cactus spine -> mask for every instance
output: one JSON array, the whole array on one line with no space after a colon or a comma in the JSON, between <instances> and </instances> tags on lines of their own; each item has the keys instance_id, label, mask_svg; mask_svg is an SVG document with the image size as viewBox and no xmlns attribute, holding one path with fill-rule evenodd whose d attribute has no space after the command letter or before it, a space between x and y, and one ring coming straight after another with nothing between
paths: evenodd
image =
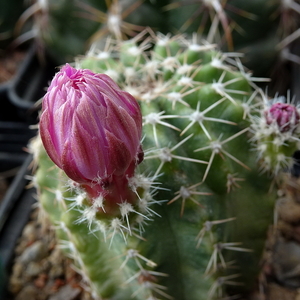
<instances>
[{"instance_id":1,"label":"cactus spine","mask_svg":"<svg viewBox=\"0 0 300 300\"><path fill-rule=\"evenodd\" d=\"M266 236L266 231L272 220L277 186L280 182L281 170L291 166L293 152L297 149L298 137L298 112L296 108L284 131L278 124L278 118L266 118L270 103L243 68L236 54L219 52L213 45L193 39L189 40L182 37L143 32L131 40L114 42L108 39L104 49L94 48L75 63L77 68L85 68L111 76L121 88L129 92L139 101L143 116L143 147L145 154L144 160L137 168L134 176L128 179L128 188L137 195L133 203L125 201L120 203L116 213L106 213L107 199L100 197L90 202L85 191L72 181L53 164L38 141L32 145L39 166L36 173L36 182L39 188L41 205L56 226L63 247L68 255L74 258L77 267L89 284L96 299L190 299L236 299L253 288L259 268L259 260Z\"/></svg>"}]
</instances>

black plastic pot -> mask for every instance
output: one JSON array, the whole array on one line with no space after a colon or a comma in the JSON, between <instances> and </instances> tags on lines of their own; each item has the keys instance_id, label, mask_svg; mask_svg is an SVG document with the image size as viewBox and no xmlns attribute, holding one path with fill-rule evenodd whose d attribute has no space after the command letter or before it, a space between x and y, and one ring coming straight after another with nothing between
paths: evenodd
<instances>
[{"instance_id":1,"label":"black plastic pot","mask_svg":"<svg viewBox=\"0 0 300 300\"><path fill-rule=\"evenodd\" d=\"M0 292L0 299L2 300L6 299L7 292L6 288L14 256L14 251L17 241L21 234L24 227L29 219L33 204L37 201L34 197L36 192L34 188L28 188L30 171L30 165L32 161L32 155L27 155L26 159L19 171L12 182L5 196L2 200L0 208L0 291L2 287L2 293Z\"/></svg>"},{"instance_id":2,"label":"black plastic pot","mask_svg":"<svg viewBox=\"0 0 300 300\"><path fill-rule=\"evenodd\" d=\"M17 73L13 79L5 84L0 85L0 173L21 165L26 157L26 154L24 150L30 138L36 134L36 131L29 128L29 126L38 122L38 109L36 102L45 94L45 90L56 71L55 65L46 54L43 61L39 59L34 45L29 50Z\"/></svg>"},{"instance_id":3,"label":"black plastic pot","mask_svg":"<svg viewBox=\"0 0 300 300\"><path fill-rule=\"evenodd\" d=\"M45 54L43 59L39 58L35 47L33 46L28 52L15 77L8 86L8 97L12 104L15 108L18 116L21 120L31 124L37 123L38 109L36 102L43 97L47 86L54 75L57 67L50 57Z\"/></svg>"},{"instance_id":4,"label":"black plastic pot","mask_svg":"<svg viewBox=\"0 0 300 300\"><path fill-rule=\"evenodd\" d=\"M18 109L13 105L9 99L8 94L8 86L0 86L0 103L1 107L0 114L0 172L4 172L17 167L21 165L24 161L27 156L24 150L30 138L36 134L36 130L30 129L29 124L22 121L18 116Z\"/></svg>"},{"instance_id":5,"label":"black plastic pot","mask_svg":"<svg viewBox=\"0 0 300 300\"><path fill-rule=\"evenodd\" d=\"M30 180L25 176L31 174L29 167L33 157L24 151L31 137L36 136L36 130L31 129L30 125L38 123L38 110L36 103L45 93L45 89L48 85L55 72L55 66L50 59L46 58L43 64L39 59L33 46L29 51L14 79L0 86L0 173L19 167L20 167L18 174L10 181L10 186L5 196L0 202L0 300L6 299L6 285L11 266L14 255L14 250L17 241L24 227L28 221L32 208L32 204L35 203L35 188L28 189L27 186Z\"/></svg>"}]
</instances>

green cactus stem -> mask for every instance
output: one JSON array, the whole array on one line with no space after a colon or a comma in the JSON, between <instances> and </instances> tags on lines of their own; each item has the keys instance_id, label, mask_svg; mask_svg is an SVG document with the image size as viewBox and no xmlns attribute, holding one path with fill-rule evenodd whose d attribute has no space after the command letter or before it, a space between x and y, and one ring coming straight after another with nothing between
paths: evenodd
<instances>
[{"instance_id":1,"label":"green cactus stem","mask_svg":"<svg viewBox=\"0 0 300 300\"><path fill-rule=\"evenodd\" d=\"M105 48L94 48L74 63L76 67L110 75L122 89L132 94L139 102L143 117L143 137L144 161L137 166L134 176L128 178L128 186L136 196L136 201L118 203L118 213L104 213L108 204L105 196L90 201L85 190L70 179L54 165L44 152L42 145L31 147L39 150L36 156L38 167L35 180L39 190L41 205L57 228L62 246L71 257L93 291L96 299L176 299L181 300L238 299L254 288L259 268L259 262L266 238L267 229L272 222L274 204L282 170L290 168L293 162L291 158L298 145L298 108L294 107L294 124L283 124L285 129L280 125L287 111L276 110L274 121L266 118L272 104L276 99L271 102L256 85L253 79L243 68L237 55L230 53L222 53L206 42L185 39L182 35L174 36L144 32L129 41L115 41L108 39Z\"/></svg>"}]
</instances>

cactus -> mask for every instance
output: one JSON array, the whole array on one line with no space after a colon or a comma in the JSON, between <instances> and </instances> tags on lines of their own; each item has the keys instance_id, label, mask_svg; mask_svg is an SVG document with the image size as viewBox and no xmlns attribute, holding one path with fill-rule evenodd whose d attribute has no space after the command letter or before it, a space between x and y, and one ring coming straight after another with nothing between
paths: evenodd
<instances>
[{"instance_id":1,"label":"cactus","mask_svg":"<svg viewBox=\"0 0 300 300\"><path fill-rule=\"evenodd\" d=\"M243 65L253 72L254 76L271 78L272 82L268 84L270 92L274 95L278 92L283 93L290 88L290 75L288 71L292 64L299 64L299 55L294 47L293 43L299 36L299 18L300 8L299 1L291 0L257 0L251 1L229 0L198 0L194 1L186 0L170 0L170 4L166 6L170 28L175 28L181 32L190 33L196 32L205 34L209 43L216 43L221 47L223 51L237 51L244 54L242 59Z\"/></svg>"},{"instance_id":2,"label":"cactus","mask_svg":"<svg viewBox=\"0 0 300 300\"><path fill-rule=\"evenodd\" d=\"M164 25L161 13L156 13L156 5L136 0L120 0L104 1L82 0L78 1L72 0L56 1L58 0L35 0L32 5L28 7L20 17L16 25L15 34L17 37L14 42L15 46L33 38L42 57L46 50L57 64L63 64L73 60L74 56L84 53L89 48L91 41L110 34L116 37L121 38L129 37L143 30L147 25L157 29L162 29ZM161 0L161 5L165 2Z\"/></svg>"},{"instance_id":3,"label":"cactus","mask_svg":"<svg viewBox=\"0 0 300 300\"><path fill-rule=\"evenodd\" d=\"M260 0L250 1L230 0L226 1L222 0L170 0L156 1L122 0L100 1L85 0L75 1L62 1L49 0L45 1L37 1L25 11L17 25L16 32L21 32L21 26L31 18L32 29L17 38L15 42L19 43L29 38L35 38L40 49L49 52L58 64L72 61L74 56L84 53L92 41L105 37L110 34L120 39L131 38L137 34L147 26L166 35L168 32L190 34L194 32L206 36L208 43L216 43L225 51L236 51L246 54L241 59L243 64L252 71L255 76L272 78L269 90L273 95L277 92L284 93L289 87L288 69L291 63L299 64L300 60L292 47L299 34L298 16L300 9L298 2L294 0Z\"/></svg>"},{"instance_id":4,"label":"cactus","mask_svg":"<svg viewBox=\"0 0 300 300\"><path fill-rule=\"evenodd\" d=\"M4 51L12 41L13 39L13 33L15 24L18 19L22 13L24 9L22 0L17 0L13 1L1 1L0 6L0 53L2 56Z\"/></svg>"},{"instance_id":5,"label":"cactus","mask_svg":"<svg viewBox=\"0 0 300 300\"><path fill-rule=\"evenodd\" d=\"M44 1L36 0L23 12L15 26L15 36L14 45L18 45L32 39L34 40L38 53L41 59L45 59L45 52L50 55L57 64L62 64L69 60L73 59L74 56L85 52L85 41L97 28L97 24L92 21L83 19L78 16L79 9L74 0L70 1L62 1L48 0Z\"/></svg>"},{"instance_id":6,"label":"cactus","mask_svg":"<svg viewBox=\"0 0 300 300\"><path fill-rule=\"evenodd\" d=\"M55 77L45 97L41 116L40 131L43 143L38 136L31 145L38 167L35 176L41 206L55 226L60 243L67 255L73 258L77 269L83 276L95 299L204 299L240 299L254 288L259 270L259 261L265 242L267 229L272 222L274 205L281 182L281 174L293 165L293 154L297 149L299 130L299 110L288 100L285 104L280 97L271 100L256 86L255 81L243 68L237 55L230 53L222 53L213 45L196 40L195 36L190 40L180 36L164 35L146 31L127 41L107 39L103 50L94 45L86 55L77 59L73 67L67 65ZM140 133L142 119L133 97L139 102L144 124ZM110 76L119 86L115 85L106 75Z\"/></svg>"}]
</instances>

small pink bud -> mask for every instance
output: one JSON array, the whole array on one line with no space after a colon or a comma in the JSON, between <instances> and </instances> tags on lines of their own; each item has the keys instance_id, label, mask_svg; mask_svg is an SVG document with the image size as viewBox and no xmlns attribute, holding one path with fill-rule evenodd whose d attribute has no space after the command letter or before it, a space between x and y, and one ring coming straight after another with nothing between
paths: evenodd
<instances>
[{"instance_id":1,"label":"small pink bud","mask_svg":"<svg viewBox=\"0 0 300 300\"><path fill-rule=\"evenodd\" d=\"M125 197L122 190L127 182L127 178L132 177L136 166L143 158L143 153L140 145L142 126L142 117L138 103L129 93L122 91L112 79L104 74L97 74L85 69L78 70L67 64L54 77L44 98L40 123L40 131L42 140L47 153L57 166L63 170L73 180L86 187L91 198L119 193L121 198ZM116 202L121 201L117 198Z\"/></svg>"},{"instance_id":2,"label":"small pink bud","mask_svg":"<svg viewBox=\"0 0 300 300\"><path fill-rule=\"evenodd\" d=\"M295 127L299 122L300 117L296 107L294 105L283 103L274 103L265 113L265 117L268 125L270 125L274 123L277 124L281 132L286 132L290 130L293 130Z\"/></svg>"}]
</instances>

